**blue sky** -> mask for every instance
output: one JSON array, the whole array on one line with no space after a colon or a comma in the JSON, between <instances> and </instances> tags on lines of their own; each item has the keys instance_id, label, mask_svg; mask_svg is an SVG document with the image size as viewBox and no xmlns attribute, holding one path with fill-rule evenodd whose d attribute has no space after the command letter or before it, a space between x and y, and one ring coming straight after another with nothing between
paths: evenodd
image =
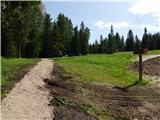
<instances>
[{"instance_id":1,"label":"blue sky","mask_svg":"<svg viewBox=\"0 0 160 120\"><path fill-rule=\"evenodd\" d=\"M88 0L87 2L83 0L77 0L77 2L69 0L60 0L58 1L43 1L44 4L46 9L46 12L50 14L52 19L56 20L57 16L60 12L66 14L64 15L70 18L71 18L73 25L80 25L81 21L84 21L85 25L90 28L90 30L91 34L89 43L94 43L95 39L99 39L99 37L101 34L105 37L107 36L110 30L111 23L113 25L114 29L114 33L118 32L126 38L128 30L132 29L135 36L136 33L141 40L142 34L143 36L144 27L147 27L149 33L160 32L160 9L158 5L160 5L160 4L159 0L130 0L130 2L127 2L127 0L119 1L121 0L109 0L104 1L100 0L99 2L95 0Z\"/></svg>"}]
</instances>

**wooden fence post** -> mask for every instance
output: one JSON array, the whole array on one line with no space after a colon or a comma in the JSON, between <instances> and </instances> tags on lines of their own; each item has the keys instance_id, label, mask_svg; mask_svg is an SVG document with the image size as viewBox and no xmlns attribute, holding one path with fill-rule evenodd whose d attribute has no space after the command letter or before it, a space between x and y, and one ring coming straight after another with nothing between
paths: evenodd
<instances>
[{"instance_id":1,"label":"wooden fence post","mask_svg":"<svg viewBox=\"0 0 160 120\"><path fill-rule=\"evenodd\" d=\"M143 80L142 79L142 51L139 51L139 81Z\"/></svg>"}]
</instances>

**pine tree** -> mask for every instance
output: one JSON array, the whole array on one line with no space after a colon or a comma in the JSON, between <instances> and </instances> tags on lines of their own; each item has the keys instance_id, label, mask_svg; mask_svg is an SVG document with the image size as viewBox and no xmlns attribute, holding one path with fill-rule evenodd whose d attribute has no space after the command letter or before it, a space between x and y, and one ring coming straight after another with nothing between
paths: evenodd
<instances>
[{"instance_id":1,"label":"pine tree","mask_svg":"<svg viewBox=\"0 0 160 120\"><path fill-rule=\"evenodd\" d=\"M46 14L45 16L44 25L43 40L42 53L41 57L52 57L50 53L51 51L51 38L52 40L51 36L52 26L51 19L49 14Z\"/></svg>"},{"instance_id":2,"label":"pine tree","mask_svg":"<svg viewBox=\"0 0 160 120\"><path fill-rule=\"evenodd\" d=\"M104 47L104 53L107 53L108 45L108 41L107 37L105 38L104 39L103 45Z\"/></svg>"},{"instance_id":3,"label":"pine tree","mask_svg":"<svg viewBox=\"0 0 160 120\"><path fill-rule=\"evenodd\" d=\"M31 28L28 36L28 41L26 45L23 47L25 47L24 50L25 48L23 55L23 57L39 57L41 49L42 40L43 26L44 28L43 23L44 19L40 6L42 4L37 2L30 10L34 12L31 12L31 20L30 18L31 22L30 27Z\"/></svg>"},{"instance_id":4,"label":"pine tree","mask_svg":"<svg viewBox=\"0 0 160 120\"><path fill-rule=\"evenodd\" d=\"M99 48L99 44L97 40L96 40L94 44L94 53L98 53Z\"/></svg>"},{"instance_id":5,"label":"pine tree","mask_svg":"<svg viewBox=\"0 0 160 120\"><path fill-rule=\"evenodd\" d=\"M120 51L120 36L118 32L117 32L115 36L115 40L114 44L116 51Z\"/></svg>"},{"instance_id":6,"label":"pine tree","mask_svg":"<svg viewBox=\"0 0 160 120\"><path fill-rule=\"evenodd\" d=\"M79 38L78 34L79 36L78 31L78 26L76 26L75 28L74 26L73 32L73 36L71 44L71 49L70 47L71 53L71 55L80 55L80 47Z\"/></svg>"},{"instance_id":7,"label":"pine tree","mask_svg":"<svg viewBox=\"0 0 160 120\"><path fill-rule=\"evenodd\" d=\"M120 44L119 47L120 45L119 49L120 51L124 51L125 49L124 37L122 35L122 38L120 40Z\"/></svg>"},{"instance_id":8,"label":"pine tree","mask_svg":"<svg viewBox=\"0 0 160 120\"><path fill-rule=\"evenodd\" d=\"M103 43L103 37L104 36L100 35L100 40L99 49L99 53L103 53L104 52Z\"/></svg>"},{"instance_id":9,"label":"pine tree","mask_svg":"<svg viewBox=\"0 0 160 120\"><path fill-rule=\"evenodd\" d=\"M52 39L51 37L51 39L52 43L51 41L51 53L50 51L51 55L51 56L55 56L55 57L59 56L63 56L64 45L63 44L61 41L61 32L59 27L56 22L53 22Z\"/></svg>"},{"instance_id":10,"label":"pine tree","mask_svg":"<svg viewBox=\"0 0 160 120\"><path fill-rule=\"evenodd\" d=\"M147 30L148 29L144 28L144 33L142 39L142 47L143 49L147 48L147 50L149 46L147 45L149 45L148 42L148 37Z\"/></svg>"},{"instance_id":11,"label":"pine tree","mask_svg":"<svg viewBox=\"0 0 160 120\"><path fill-rule=\"evenodd\" d=\"M32 13L37 13L35 12L40 11L39 5L42 3L38 1L32 1L28 2L20 1L17 2L13 1L3 1L2 4L2 44L3 44L2 51L2 55L4 56L21 57L25 57L25 51L27 43L31 42L30 41L30 38L28 37L31 31L33 31L33 27L32 26L34 21L31 19L35 18L37 22L38 20L37 15L33 16ZM38 33L36 32L35 32L36 34Z\"/></svg>"},{"instance_id":12,"label":"pine tree","mask_svg":"<svg viewBox=\"0 0 160 120\"><path fill-rule=\"evenodd\" d=\"M79 33L79 37L80 47L80 52L82 55L86 55L88 52L88 43L90 35L90 31L88 27L85 28L85 26L83 22L81 22Z\"/></svg>"},{"instance_id":13,"label":"pine tree","mask_svg":"<svg viewBox=\"0 0 160 120\"><path fill-rule=\"evenodd\" d=\"M88 43L89 45L88 41L89 43L90 31L90 30L87 26L85 29L84 36L84 41L82 54L85 55L87 55L89 50L89 48Z\"/></svg>"},{"instance_id":14,"label":"pine tree","mask_svg":"<svg viewBox=\"0 0 160 120\"><path fill-rule=\"evenodd\" d=\"M129 30L128 35L127 33L126 46L126 51L133 51L134 47L134 36L132 30Z\"/></svg>"},{"instance_id":15,"label":"pine tree","mask_svg":"<svg viewBox=\"0 0 160 120\"><path fill-rule=\"evenodd\" d=\"M113 49L114 45L113 47L114 36L113 36L110 34L108 34L108 42L107 53L109 53L109 54L114 52L114 47Z\"/></svg>"},{"instance_id":16,"label":"pine tree","mask_svg":"<svg viewBox=\"0 0 160 120\"><path fill-rule=\"evenodd\" d=\"M139 50L140 46L140 39L139 41L137 34L135 37L135 43L134 48L135 50Z\"/></svg>"}]
</instances>

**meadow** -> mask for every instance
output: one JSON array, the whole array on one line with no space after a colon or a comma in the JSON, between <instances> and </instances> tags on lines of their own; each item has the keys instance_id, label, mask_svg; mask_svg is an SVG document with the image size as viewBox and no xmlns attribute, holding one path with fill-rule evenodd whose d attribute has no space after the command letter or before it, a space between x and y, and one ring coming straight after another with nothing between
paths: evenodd
<instances>
[{"instance_id":1,"label":"meadow","mask_svg":"<svg viewBox=\"0 0 160 120\"><path fill-rule=\"evenodd\" d=\"M70 73L72 76L77 78L77 80L90 82L98 84L115 85L122 86L126 86L132 84L138 80L138 73L129 70L129 65L132 64L138 55L133 55L133 53L131 52L119 52L121 53L109 54L91 54L84 56L63 57L59 58L53 58L52 60L57 63L62 67L64 68L65 72ZM24 76L40 59L36 58L27 59L23 58L17 59L19 58L5 58L1 57L1 78L2 96L5 94L14 87L14 84L20 80L20 78ZM153 50L155 51L149 51L147 55L160 54L160 50Z\"/></svg>"},{"instance_id":2,"label":"meadow","mask_svg":"<svg viewBox=\"0 0 160 120\"><path fill-rule=\"evenodd\" d=\"M133 84L138 80L138 73L134 72L129 70L129 65L133 63L134 63L134 61L138 56L139 55L135 55L131 52L119 52L121 53L109 54L90 54L86 56L77 56L61 58L55 58L54 61L56 61L59 65L63 67L66 72L70 73L74 76L76 77L79 76L80 80L91 82L98 84L115 85L124 86L128 85ZM148 55L156 54L160 54L160 50L155 50L157 51L150 51L149 50Z\"/></svg>"}]
</instances>

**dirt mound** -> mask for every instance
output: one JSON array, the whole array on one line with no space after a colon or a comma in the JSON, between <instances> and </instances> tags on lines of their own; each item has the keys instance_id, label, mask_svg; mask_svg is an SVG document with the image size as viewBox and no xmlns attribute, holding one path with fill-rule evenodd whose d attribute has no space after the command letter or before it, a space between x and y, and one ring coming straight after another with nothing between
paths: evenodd
<instances>
[{"instance_id":1,"label":"dirt mound","mask_svg":"<svg viewBox=\"0 0 160 120\"><path fill-rule=\"evenodd\" d=\"M142 67L143 65L143 73L147 75L153 76L157 76L160 77L160 57L155 57L157 58L152 58L145 61L144 60ZM136 62L130 66L129 69L137 72L139 71L139 62Z\"/></svg>"},{"instance_id":2,"label":"dirt mound","mask_svg":"<svg viewBox=\"0 0 160 120\"><path fill-rule=\"evenodd\" d=\"M140 119L148 120L155 119L160 119L160 94L154 90L160 89L148 86L142 87L144 86L124 87L128 89L126 89L118 87L97 85L85 82L82 82L78 81L78 78L74 78L70 77L70 75L65 73L58 65L54 65L53 76L57 76L52 79L46 79L45 82L48 83L48 87L53 98L50 103L50 104L54 106L55 110L54 112L55 118L53 119L57 120L61 119L70 120L85 120L110 119L108 120L119 119L125 120ZM67 79L64 79L64 75L65 77Z\"/></svg>"}]
</instances>

